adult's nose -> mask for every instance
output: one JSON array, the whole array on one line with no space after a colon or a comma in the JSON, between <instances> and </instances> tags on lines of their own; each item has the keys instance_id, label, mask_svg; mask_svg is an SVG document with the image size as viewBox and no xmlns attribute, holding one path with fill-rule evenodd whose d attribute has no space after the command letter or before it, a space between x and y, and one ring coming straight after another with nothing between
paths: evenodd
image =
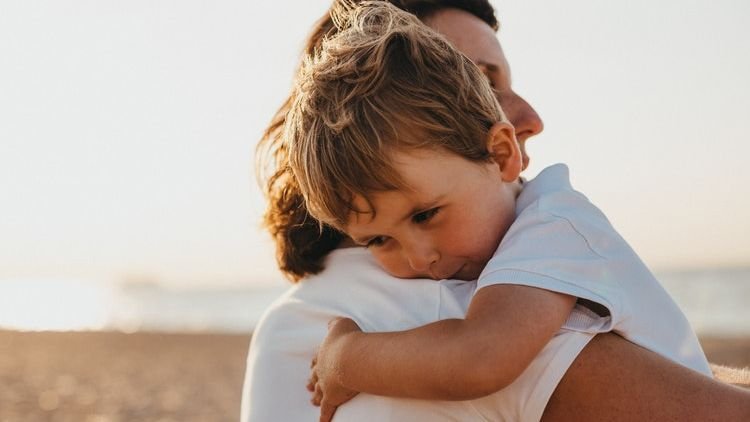
<instances>
[{"instance_id":1,"label":"adult's nose","mask_svg":"<svg viewBox=\"0 0 750 422\"><path fill-rule=\"evenodd\" d=\"M530 158L526 150L526 141L530 138L542 132L544 127L543 123L538 114L528 102L513 91L511 91L505 95L501 104L504 104L506 115L515 128L516 138L519 144L522 157L522 169L526 169L530 162Z\"/></svg>"},{"instance_id":2,"label":"adult's nose","mask_svg":"<svg viewBox=\"0 0 750 422\"><path fill-rule=\"evenodd\" d=\"M504 110L508 118L515 129L517 138L519 142L523 142L532 137L542 132L544 128L543 122L537 112L526 100L516 93L511 91L504 100Z\"/></svg>"}]
</instances>

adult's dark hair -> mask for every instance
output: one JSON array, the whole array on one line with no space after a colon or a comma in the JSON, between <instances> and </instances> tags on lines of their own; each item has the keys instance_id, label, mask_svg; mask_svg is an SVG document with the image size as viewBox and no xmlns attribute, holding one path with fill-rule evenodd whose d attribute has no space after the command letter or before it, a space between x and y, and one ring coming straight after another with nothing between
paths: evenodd
<instances>
[{"instance_id":1,"label":"adult's dark hair","mask_svg":"<svg viewBox=\"0 0 750 422\"><path fill-rule=\"evenodd\" d=\"M291 281L296 282L308 275L317 273L323 269L323 259L345 239L345 235L331 227L322 225L308 214L304 199L288 164L288 155L283 143L283 130L286 116L292 101L290 95L277 111L260 139L256 151L256 166L258 178L263 188L268 204L263 223L270 233L276 245L276 257L279 268ZM481 19L494 29L498 30L498 22L493 8L487 0L381 0L388 1L401 9L414 14L423 21L439 10L453 8L463 10ZM316 22L305 44L303 56L313 54L325 37L331 35L335 28L330 15L327 11L324 16ZM362 0L347 0L352 4Z\"/></svg>"}]
</instances>

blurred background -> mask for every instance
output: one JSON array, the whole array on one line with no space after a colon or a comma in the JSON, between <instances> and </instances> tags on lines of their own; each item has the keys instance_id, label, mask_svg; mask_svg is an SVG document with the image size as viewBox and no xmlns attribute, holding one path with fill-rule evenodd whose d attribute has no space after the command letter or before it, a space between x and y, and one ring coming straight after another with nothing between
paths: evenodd
<instances>
[{"instance_id":1,"label":"blurred background","mask_svg":"<svg viewBox=\"0 0 750 422\"><path fill-rule=\"evenodd\" d=\"M263 129L288 92L304 37L330 1L262 2L50 0L34 2L3 2L0 17L0 256L0 380L0 421L33 420L236 420L245 355L250 333L266 306L289 286L276 269L272 244L259 225L265 202L254 178L253 150ZM750 76L750 3L741 0L631 1L494 1L501 23L500 38L512 68L514 89L534 105L546 123L545 131L529 143L531 178L550 163L565 162L570 166L574 185L600 207L680 303L715 363L750 365L750 196L749 147Z\"/></svg>"}]
</instances>

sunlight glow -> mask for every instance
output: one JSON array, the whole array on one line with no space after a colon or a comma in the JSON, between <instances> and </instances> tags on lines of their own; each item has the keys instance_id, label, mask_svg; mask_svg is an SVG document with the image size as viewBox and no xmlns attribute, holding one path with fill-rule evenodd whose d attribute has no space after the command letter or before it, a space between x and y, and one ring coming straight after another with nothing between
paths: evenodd
<instances>
[{"instance_id":1,"label":"sunlight glow","mask_svg":"<svg viewBox=\"0 0 750 422\"><path fill-rule=\"evenodd\" d=\"M8 329L38 331L45 330L99 330L106 326L114 296L112 288L105 283L76 280L9 279L0 281L0 328Z\"/></svg>"}]
</instances>

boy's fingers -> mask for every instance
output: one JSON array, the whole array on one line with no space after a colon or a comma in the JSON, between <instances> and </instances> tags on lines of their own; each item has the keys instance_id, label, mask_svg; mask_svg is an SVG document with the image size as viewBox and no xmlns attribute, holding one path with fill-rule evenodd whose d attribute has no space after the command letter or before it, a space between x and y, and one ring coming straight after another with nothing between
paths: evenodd
<instances>
[{"instance_id":1,"label":"boy's fingers","mask_svg":"<svg viewBox=\"0 0 750 422\"><path fill-rule=\"evenodd\" d=\"M323 396L322 391L319 384L316 384L314 390L313 397L311 401L316 406L320 406L322 401Z\"/></svg>"},{"instance_id":2,"label":"boy's fingers","mask_svg":"<svg viewBox=\"0 0 750 422\"><path fill-rule=\"evenodd\" d=\"M307 387L307 389L312 392L313 391L315 386L318 382L318 378L317 374L314 370L308 380Z\"/></svg>"},{"instance_id":3,"label":"boy's fingers","mask_svg":"<svg viewBox=\"0 0 750 422\"><path fill-rule=\"evenodd\" d=\"M320 422L330 422L332 419L337 408L336 406L333 406L326 402L324 403L323 403L321 407Z\"/></svg>"}]
</instances>

